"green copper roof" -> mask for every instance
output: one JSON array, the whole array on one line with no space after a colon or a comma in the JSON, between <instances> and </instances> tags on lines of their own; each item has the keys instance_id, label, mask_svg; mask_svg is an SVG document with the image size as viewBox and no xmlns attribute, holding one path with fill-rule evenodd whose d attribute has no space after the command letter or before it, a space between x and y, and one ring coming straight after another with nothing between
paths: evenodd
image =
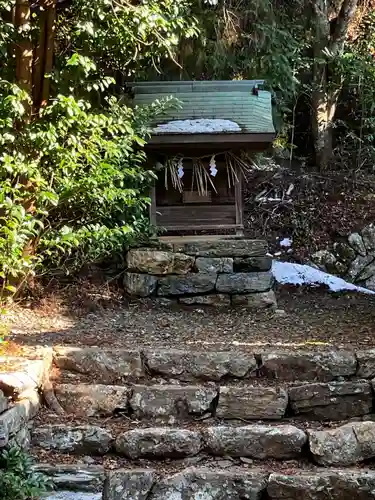
<instances>
[{"instance_id":1,"label":"green copper roof","mask_svg":"<svg viewBox=\"0 0 375 500\"><path fill-rule=\"evenodd\" d=\"M154 124L160 124L175 120L200 119L216 119L231 120L240 126L242 132L230 132L235 133L258 134L256 133L271 134L275 133L272 116L271 93L260 89L254 92L254 88L261 87L263 80L243 80L241 81L189 81L183 82L179 81L157 82L137 82L130 84L134 93L134 105L148 105L156 100L172 96L178 99L182 105L181 109L171 109L164 115L156 120Z\"/></svg>"}]
</instances>

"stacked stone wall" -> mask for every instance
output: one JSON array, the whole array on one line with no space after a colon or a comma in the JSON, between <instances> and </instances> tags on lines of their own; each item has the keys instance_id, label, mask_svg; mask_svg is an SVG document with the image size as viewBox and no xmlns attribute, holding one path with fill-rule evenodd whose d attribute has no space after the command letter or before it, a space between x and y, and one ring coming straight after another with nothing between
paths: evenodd
<instances>
[{"instance_id":1,"label":"stacked stone wall","mask_svg":"<svg viewBox=\"0 0 375 500\"><path fill-rule=\"evenodd\" d=\"M187 305L239 306L257 309L277 306L273 290L272 261L267 254L267 243L261 240L229 239L222 240L166 244L157 248L143 248L130 250L126 257L126 270L124 278L125 292L132 297L153 297L161 299L165 303L169 301Z\"/></svg>"}]
</instances>

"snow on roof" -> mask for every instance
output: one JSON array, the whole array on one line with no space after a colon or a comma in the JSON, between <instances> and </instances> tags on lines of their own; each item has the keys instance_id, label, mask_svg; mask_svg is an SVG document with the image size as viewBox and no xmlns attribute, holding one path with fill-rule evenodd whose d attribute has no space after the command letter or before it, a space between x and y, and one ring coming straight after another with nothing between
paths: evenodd
<instances>
[{"instance_id":1,"label":"snow on roof","mask_svg":"<svg viewBox=\"0 0 375 500\"><path fill-rule=\"evenodd\" d=\"M175 120L164 124L160 124L152 131L155 133L178 133L191 134L206 133L229 132L241 132L241 129L239 125L233 121L221 119L195 119L193 120Z\"/></svg>"}]
</instances>

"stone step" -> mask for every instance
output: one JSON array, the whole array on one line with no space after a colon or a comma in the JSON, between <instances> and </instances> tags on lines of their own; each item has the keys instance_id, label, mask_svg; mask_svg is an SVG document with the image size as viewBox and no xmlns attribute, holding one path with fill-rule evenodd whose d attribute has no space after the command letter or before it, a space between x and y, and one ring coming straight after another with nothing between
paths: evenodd
<instances>
[{"instance_id":1,"label":"stone step","mask_svg":"<svg viewBox=\"0 0 375 500\"><path fill-rule=\"evenodd\" d=\"M118 411L142 419L156 419L167 421L195 418L206 414L225 419L266 420L279 420L286 417L299 416L309 420L343 420L355 417L361 417L374 413L375 361L375 350L359 351L317 349L316 352L303 350L290 351L252 352L243 350L229 351L196 351L169 349L142 350L104 349L97 347L72 347L60 346L54 348L54 361L58 371L54 376L57 398L65 411L81 416L109 416Z\"/></svg>"},{"instance_id":2,"label":"stone step","mask_svg":"<svg viewBox=\"0 0 375 500\"><path fill-rule=\"evenodd\" d=\"M104 468L100 466L89 466L75 465L57 464L53 465L47 464L38 464L35 468L35 470L42 473L50 478L53 482L55 490L46 497L46 500L102 500L104 483L106 478L106 474Z\"/></svg>"},{"instance_id":3,"label":"stone step","mask_svg":"<svg viewBox=\"0 0 375 500\"><path fill-rule=\"evenodd\" d=\"M130 461L136 461L142 459L154 460L177 459L200 456L219 457L238 459L249 458L255 460L288 460L292 458L303 460L307 463L328 467L333 466L348 466L375 459L375 421L364 421L347 423L337 427L298 427L292 424L282 425L251 424L238 426L199 424L189 427L155 427L119 429L114 423L113 427L88 424L52 424L35 426L32 435L32 444L34 449L67 454L99 457L110 454L125 458Z\"/></svg>"},{"instance_id":4,"label":"stone step","mask_svg":"<svg viewBox=\"0 0 375 500\"><path fill-rule=\"evenodd\" d=\"M139 420L154 420L171 423L179 421L191 421L203 416L209 416L227 420L235 419L254 420L280 420L293 417L308 420L335 420L340 421L356 417L363 417L375 413L373 383L367 380L357 380L314 383L299 382L268 385L256 379L234 383L233 382L191 384L174 381L174 383L161 383L159 379L152 379L143 384L114 385L79 383L57 383L54 388L57 399L65 412L81 417L109 417L120 413Z\"/></svg>"},{"instance_id":5,"label":"stone step","mask_svg":"<svg viewBox=\"0 0 375 500\"><path fill-rule=\"evenodd\" d=\"M46 469L51 477L56 480L57 489L61 487L61 474L72 480L72 488L66 478L63 482L64 491L58 491L47 498L51 500L119 500L195 500L199 499L220 500L237 500L241 499L254 500L266 499L273 500L347 500L373 500L375 488L375 471L368 469L316 469L285 472L271 469L230 467L226 469L202 467L191 467L175 471L167 466L162 473L153 469L139 468L121 468L113 470L102 469L102 478L99 485L96 481L91 490L87 491L87 484L80 491L74 478L74 466L55 465L56 474L50 465L39 465L38 470L42 472ZM78 475L91 474L92 467L79 468Z\"/></svg>"},{"instance_id":6,"label":"stone step","mask_svg":"<svg viewBox=\"0 0 375 500\"><path fill-rule=\"evenodd\" d=\"M211 456L226 457L247 457L260 460L269 459L286 459L302 457L305 453L305 447L307 443L307 433L293 425L272 426L268 425L216 426L202 425L190 428L158 427L136 428L123 431L103 426L86 424L77 425L61 424L38 425L33 429L32 442L33 446L45 450L62 453L98 456L113 453L131 460L147 458L152 460L184 458L204 454Z\"/></svg>"},{"instance_id":7,"label":"stone step","mask_svg":"<svg viewBox=\"0 0 375 500\"><path fill-rule=\"evenodd\" d=\"M371 379L375 378L375 349L356 352L348 350L338 350L323 348L312 350L291 349L287 350L251 349L238 348L230 351L218 351L190 349L153 349L147 348L139 350L121 349L111 349L99 347L58 346L54 347L54 363L58 368L94 378L102 383L119 383L157 376L186 382L236 380L255 378L273 381L288 382L303 381L316 382L342 381L354 378Z\"/></svg>"}]
</instances>

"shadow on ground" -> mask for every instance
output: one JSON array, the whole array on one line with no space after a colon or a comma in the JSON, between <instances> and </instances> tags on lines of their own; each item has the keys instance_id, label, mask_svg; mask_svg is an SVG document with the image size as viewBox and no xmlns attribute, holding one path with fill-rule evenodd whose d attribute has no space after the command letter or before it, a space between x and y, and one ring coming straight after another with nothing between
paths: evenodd
<instances>
[{"instance_id":1,"label":"shadow on ground","mask_svg":"<svg viewBox=\"0 0 375 500\"><path fill-rule=\"evenodd\" d=\"M336 295L323 290L310 290L283 287L277 291L279 310L275 313L270 311L254 314L244 310L219 310L198 308L190 309L154 307L146 302L130 304L117 300L111 304L109 300L104 308L101 302L94 307L76 309L67 307L66 302L60 301L64 305L47 308L41 304L37 307L17 307L9 317L12 340L23 345L47 345L68 344L94 346L135 348L141 346L180 348L187 346L195 348L234 349L240 344L242 348L266 345L304 345L317 347L328 344L337 347L375 346L375 298L357 293Z\"/></svg>"}]
</instances>

